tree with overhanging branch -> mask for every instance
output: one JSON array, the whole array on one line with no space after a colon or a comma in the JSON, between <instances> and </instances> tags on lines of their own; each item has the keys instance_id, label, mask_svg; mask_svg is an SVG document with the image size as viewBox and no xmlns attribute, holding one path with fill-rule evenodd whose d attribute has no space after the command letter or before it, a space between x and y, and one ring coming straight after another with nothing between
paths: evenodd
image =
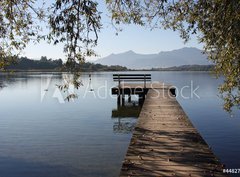
<instances>
[{"instance_id":1,"label":"tree with overhanging branch","mask_svg":"<svg viewBox=\"0 0 240 177\"><path fill-rule=\"evenodd\" d=\"M215 70L216 76L224 76L224 83L218 88L224 100L224 106L225 110L229 111L235 106L240 108L240 22L240 0L175 0L106 0L105 3L113 23L116 28L122 24L134 24L142 26L146 26L152 29L159 28L177 30L185 43L190 39L191 35L197 35L199 42L204 44L204 51L215 65ZM54 44L63 43L67 61L68 68L76 67L76 64L84 61L87 56L95 55L93 48L97 45L98 35L102 27L101 18L101 13L98 3L103 3L102 1L88 0L54 0L50 6L44 5L40 6L40 0L0 0L0 69L11 63L14 59L26 46L31 41L38 42L41 40L46 40ZM49 30L48 34L41 33L43 27Z\"/></svg>"}]
</instances>

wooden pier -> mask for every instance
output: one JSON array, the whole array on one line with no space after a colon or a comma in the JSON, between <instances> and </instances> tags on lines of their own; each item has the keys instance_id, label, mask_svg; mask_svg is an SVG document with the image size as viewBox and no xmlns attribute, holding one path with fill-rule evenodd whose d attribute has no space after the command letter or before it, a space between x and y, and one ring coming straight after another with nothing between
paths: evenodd
<instances>
[{"instance_id":1,"label":"wooden pier","mask_svg":"<svg viewBox=\"0 0 240 177\"><path fill-rule=\"evenodd\" d=\"M122 177L137 176L165 176L198 177L205 177L212 176L219 177L228 176L223 173L223 165L218 160L210 148L192 124L184 111L174 96L174 92L172 86L164 86L160 83L153 85L150 84L143 87L146 92L145 100L140 113L137 124L134 130L131 141L126 154L122 167L120 175ZM115 87L112 91L114 95L116 92L123 93L126 88L133 90L137 87L140 88L141 85L137 84L126 84L125 86L119 87L117 92Z\"/></svg>"}]
</instances>

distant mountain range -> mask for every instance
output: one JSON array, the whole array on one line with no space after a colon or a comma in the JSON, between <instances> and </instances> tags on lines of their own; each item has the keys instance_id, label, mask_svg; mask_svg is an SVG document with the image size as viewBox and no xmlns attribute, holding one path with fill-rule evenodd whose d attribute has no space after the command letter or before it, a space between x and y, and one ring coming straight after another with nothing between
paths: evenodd
<instances>
[{"instance_id":1,"label":"distant mountain range","mask_svg":"<svg viewBox=\"0 0 240 177\"><path fill-rule=\"evenodd\" d=\"M143 69L160 68L164 68L177 66L188 65L210 65L211 63L207 60L207 56L202 53L202 51L196 48L189 48L185 47L177 50L162 52L155 54L138 54L132 51L131 50L123 53L117 54L112 54L106 57L96 60L95 63L97 63L110 66L111 65L117 65L124 66L130 69Z\"/></svg>"}]
</instances>

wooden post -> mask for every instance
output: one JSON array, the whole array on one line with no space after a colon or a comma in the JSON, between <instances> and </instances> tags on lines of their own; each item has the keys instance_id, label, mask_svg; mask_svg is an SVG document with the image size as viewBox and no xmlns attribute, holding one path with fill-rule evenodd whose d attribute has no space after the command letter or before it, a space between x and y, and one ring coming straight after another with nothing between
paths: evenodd
<instances>
[{"instance_id":1,"label":"wooden post","mask_svg":"<svg viewBox=\"0 0 240 177\"><path fill-rule=\"evenodd\" d=\"M122 106L126 105L125 104L125 99L124 88L122 91L122 96L121 94L122 98Z\"/></svg>"},{"instance_id":2,"label":"wooden post","mask_svg":"<svg viewBox=\"0 0 240 177\"><path fill-rule=\"evenodd\" d=\"M117 105L120 106L121 104L121 98L120 93L117 97Z\"/></svg>"},{"instance_id":3,"label":"wooden post","mask_svg":"<svg viewBox=\"0 0 240 177\"><path fill-rule=\"evenodd\" d=\"M131 94L129 94L128 97L128 102L131 102Z\"/></svg>"},{"instance_id":4,"label":"wooden post","mask_svg":"<svg viewBox=\"0 0 240 177\"><path fill-rule=\"evenodd\" d=\"M144 88L146 88L146 74L144 74Z\"/></svg>"},{"instance_id":5,"label":"wooden post","mask_svg":"<svg viewBox=\"0 0 240 177\"><path fill-rule=\"evenodd\" d=\"M121 105L121 89L119 84L118 89L117 103L119 105Z\"/></svg>"},{"instance_id":6,"label":"wooden post","mask_svg":"<svg viewBox=\"0 0 240 177\"><path fill-rule=\"evenodd\" d=\"M139 94L139 98L138 101L139 105L142 105L143 103L143 98L144 94Z\"/></svg>"}]
</instances>

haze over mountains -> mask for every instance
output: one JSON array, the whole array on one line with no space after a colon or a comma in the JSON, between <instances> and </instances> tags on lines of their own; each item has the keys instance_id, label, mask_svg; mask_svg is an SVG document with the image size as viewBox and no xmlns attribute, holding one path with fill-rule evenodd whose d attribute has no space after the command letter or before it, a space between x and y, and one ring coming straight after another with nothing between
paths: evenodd
<instances>
[{"instance_id":1,"label":"haze over mountains","mask_svg":"<svg viewBox=\"0 0 240 177\"><path fill-rule=\"evenodd\" d=\"M182 48L176 50L157 53L158 54L138 54L132 51L131 50L123 53L117 54L112 54L106 57L96 60L95 63L99 63L105 65L117 65L124 66L130 69L141 69L162 68L185 65L210 65L211 63L207 60L207 56L203 54L201 50L196 48Z\"/></svg>"}]
</instances>

